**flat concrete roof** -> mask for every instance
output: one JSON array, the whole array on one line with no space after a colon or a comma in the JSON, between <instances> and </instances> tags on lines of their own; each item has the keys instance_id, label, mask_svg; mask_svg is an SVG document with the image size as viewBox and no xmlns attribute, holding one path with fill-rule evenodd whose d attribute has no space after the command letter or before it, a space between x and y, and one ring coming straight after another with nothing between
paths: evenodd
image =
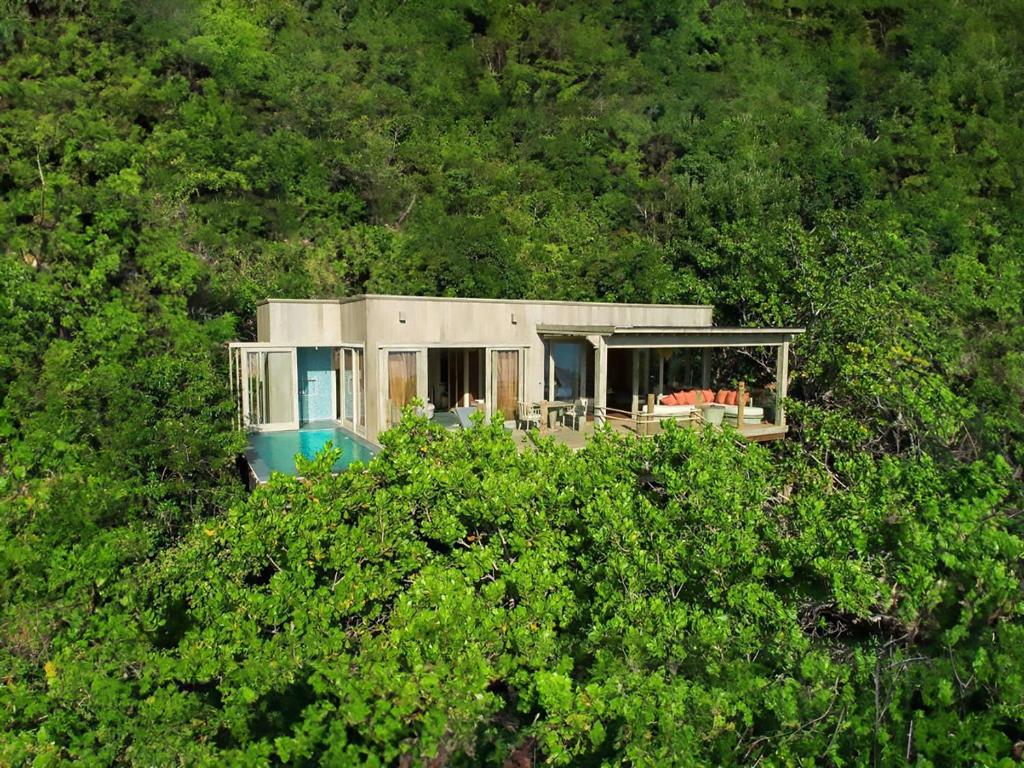
<instances>
[{"instance_id":1,"label":"flat concrete roof","mask_svg":"<svg viewBox=\"0 0 1024 768\"><path fill-rule=\"evenodd\" d=\"M551 300L537 299L507 299L460 297L447 297L377 294L361 294L349 297L314 299L290 299L268 298L261 301L259 305L274 303L303 303L314 304L335 303L342 304L368 300L404 300L446 302L472 302L537 305L588 306L651 307L661 307L687 309L697 308L714 309L713 305L705 304L651 304L616 302Z\"/></svg>"}]
</instances>

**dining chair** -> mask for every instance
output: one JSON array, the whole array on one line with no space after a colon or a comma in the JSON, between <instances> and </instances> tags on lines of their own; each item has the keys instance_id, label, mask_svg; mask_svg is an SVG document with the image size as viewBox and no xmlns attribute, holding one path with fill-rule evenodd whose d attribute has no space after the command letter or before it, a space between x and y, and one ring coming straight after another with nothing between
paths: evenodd
<instances>
[{"instance_id":1,"label":"dining chair","mask_svg":"<svg viewBox=\"0 0 1024 768\"><path fill-rule=\"evenodd\" d=\"M566 409L563 414L563 422L564 424L572 420L574 424L573 428L578 431L582 428L582 424L585 422L586 418L588 403L588 398L577 398L574 402L572 406Z\"/></svg>"},{"instance_id":2,"label":"dining chair","mask_svg":"<svg viewBox=\"0 0 1024 768\"><path fill-rule=\"evenodd\" d=\"M529 429L531 423L535 423L539 429L541 418L540 405L533 403L521 402L517 402L517 423L524 425L524 429Z\"/></svg>"}]
</instances>

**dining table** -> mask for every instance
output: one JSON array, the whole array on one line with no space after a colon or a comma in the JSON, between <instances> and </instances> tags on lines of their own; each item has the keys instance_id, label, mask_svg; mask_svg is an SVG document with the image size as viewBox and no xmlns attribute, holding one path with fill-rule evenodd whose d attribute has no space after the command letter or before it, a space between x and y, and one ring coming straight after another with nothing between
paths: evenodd
<instances>
[{"instance_id":1,"label":"dining table","mask_svg":"<svg viewBox=\"0 0 1024 768\"><path fill-rule=\"evenodd\" d=\"M573 402L558 400L542 400L540 403L541 423L544 428L551 428L550 418L551 414L558 414L573 406Z\"/></svg>"}]
</instances>

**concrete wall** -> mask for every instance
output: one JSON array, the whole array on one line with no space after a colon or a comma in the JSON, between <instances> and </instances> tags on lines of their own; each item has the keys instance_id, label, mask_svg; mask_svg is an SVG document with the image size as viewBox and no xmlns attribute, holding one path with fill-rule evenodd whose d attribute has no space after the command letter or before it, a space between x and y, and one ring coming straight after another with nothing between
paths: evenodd
<instances>
[{"instance_id":1,"label":"concrete wall","mask_svg":"<svg viewBox=\"0 0 1024 768\"><path fill-rule=\"evenodd\" d=\"M257 307L258 341L284 345L313 346L374 340L393 345L422 344L472 345L482 341L516 346L530 343L539 326L695 327L712 325L712 308L708 306L615 304L603 303L508 301L477 299L455 299L372 296L340 300L270 300Z\"/></svg>"},{"instance_id":2,"label":"concrete wall","mask_svg":"<svg viewBox=\"0 0 1024 768\"><path fill-rule=\"evenodd\" d=\"M273 300L260 305L257 311L257 337L259 341L288 346L335 346L341 341L341 305L336 301Z\"/></svg>"},{"instance_id":3,"label":"concrete wall","mask_svg":"<svg viewBox=\"0 0 1024 768\"><path fill-rule=\"evenodd\" d=\"M270 305L267 301L258 305L256 310L257 326L257 341L263 343L270 343Z\"/></svg>"},{"instance_id":4,"label":"concrete wall","mask_svg":"<svg viewBox=\"0 0 1024 768\"><path fill-rule=\"evenodd\" d=\"M537 333L537 326L608 326L687 327L712 325L712 308L708 306L646 305L569 302L544 302L367 296L367 325L370 332L392 344L419 343L473 344L482 340L513 345L528 344Z\"/></svg>"},{"instance_id":5,"label":"concrete wall","mask_svg":"<svg viewBox=\"0 0 1024 768\"><path fill-rule=\"evenodd\" d=\"M544 398L544 341L537 327L586 326L692 327L712 325L712 308L708 306L640 305L560 302L533 302L368 296L366 300L367 398L367 421L370 432L374 432L382 421L383 394L386 389L386 379L378 350L382 347L460 346L477 347L520 347L526 350L523 399L535 401ZM491 357L488 353L484 366L489 370ZM425 396L426 380L419 384Z\"/></svg>"},{"instance_id":6,"label":"concrete wall","mask_svg":"<svg viewBox=\"0 0 1024 768\"><path fill-rule=\"evenodd\" d=\"M353 300L345 300L339 304L339 312L341 327L341 336L344 341L355 343L365 343L367 328L366 303L360 299Z\"/></svg>"}]
</instances>

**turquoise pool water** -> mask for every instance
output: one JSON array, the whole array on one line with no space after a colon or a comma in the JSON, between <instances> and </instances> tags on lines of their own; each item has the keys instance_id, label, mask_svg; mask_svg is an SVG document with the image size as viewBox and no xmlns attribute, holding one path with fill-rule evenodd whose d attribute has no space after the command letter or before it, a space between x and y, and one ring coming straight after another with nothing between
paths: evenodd
<instances>
[{"instance_id":1,"label":"turquoise pool water","mask_svg":"<svg viewBox=\"0 0 1024 768\"><path fill-rule=\"evenodd\" d=\"M368 462L376 453L378 449L346 429L336 427L332 428L307 428L276 432L257 432L250 434L246 457L259 482L266 482L272 472L295 475L297 470L294 458L297 453L311 459L329 441L342 451L341 457L334 465L334 471L341 471L355 461Z\"/></svg>"}]
</instances>

